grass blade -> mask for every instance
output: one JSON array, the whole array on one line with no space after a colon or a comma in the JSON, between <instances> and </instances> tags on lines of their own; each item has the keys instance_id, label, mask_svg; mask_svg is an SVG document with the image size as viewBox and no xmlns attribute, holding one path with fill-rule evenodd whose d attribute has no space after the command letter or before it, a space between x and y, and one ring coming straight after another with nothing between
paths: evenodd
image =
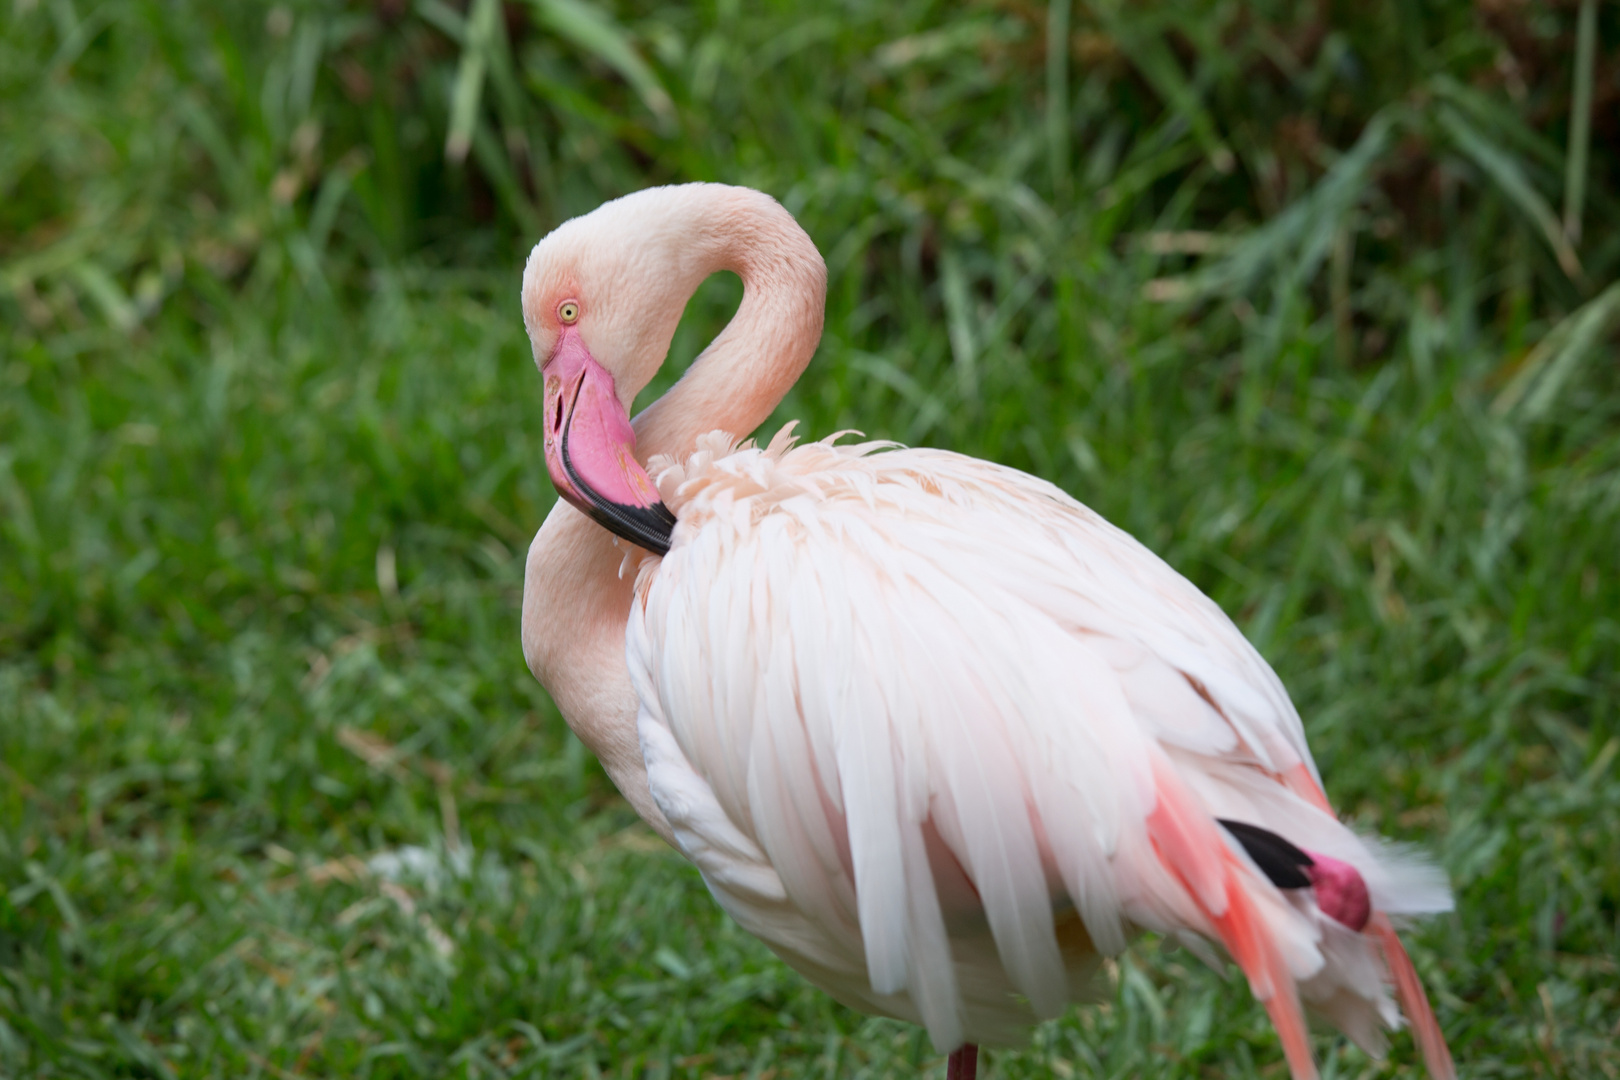
<instances>
[{"instance_id":1,"label":"grass blade","mask_svg":"<svg viewBox=\"0 0 1620 1080\"><path fill-rule=\"evenodd\" d=\"M959 258L953 250L947 249L940 259L941 284L952 356L957 371L963 397L970 402L978 397L977 356L970 289Z\"/></svg>"},{"instance_id":2,"label":"grass blade","mask_svg":"<svg viewBox=\"0 0 1620 1080\"><path fill-rule=\"evenodd\" d=\"M673 102L649 65L637 53L625 31L603 9L587 0L532 0L542 22L561 38L594 56L619 73L630 85L667 130L674 118Z\"/></svg>"},{"instance_id":3,"label":"grass blade","mask_svg":"<svg viewBox=\"0 0 1620 1080\"><path fill-rule=\"evenodd\" d=\"M1046 84L1047 91L1046 118L1049 165L1054 201L1059 207L1067 200L1070 185L1068 129L1069 125L1068 56L1071 0L1049 0L1047 29Z\"/></svg>"},{"instance_id":4,"label":"grass blade","mask_svg":"<svg viewBox=\"0 0 1620 1080\"><path fill-rule=\"evenodd\" d=\"M1113 38L1171 112L1184 119L1210 164L1220 174L1230 173L1235 165L1234 154L1221 138L1214 120L1203 103L1201 90L1188 79L1162 34L1155 31L1145 33L1133 32L1128 19L1098 3L1094 9Z\"/></svg>"},{"instance_id":5,"label":"grass blade","mask_svg":"<svg viewBox=\"0 0 1620 1080\"><path fill-rule=\"evenodd\" d=\"M1310 192L1265 225L1237 241L1223 258L1183 279L1170 292L1178 298L1240 293L1252 286L1267 269L1296 250L1295 276L1308 278L1332 244L1341 221L1362 196L1378 162L1391 144L1401 116L1388 108L1371 119L1356 144L1337 161Z\"/></svg>"},{"instance_id":6,"label":"grass blade","mask_svg":"<svg viewBox=\"0 0 1620 1080\"><path fill-rule=\"evenodd\" d=\"M1582 277L1581 264L1548 202L1534 187L1517 161L1478 130L1456 108L1442 104L1436 114L1437 123L1451 138L1457 149L1485 173L1517 208L1538 227L1552 249L1564 273L1574 281Z\"/></svg>"},{"instance_id":7,"label":"grass blade","mask_svg":"<svg viewBox=\"0 0 1620 1080\"><path fill-rule=\"evenodd\" d=\"M1435 97L1456 107L1478 126L1490 130L1499 142L1530 158L1542 168L1556 171L1564 165L1564 154L1558 145L1527 123L1522 115L1503 100L1474 86L1467 85L1448 75L1441 74L1429 80L1425 86Z\"/></svg>"},{"instance_id":8,"label":"grass blade","mask_svg":"<svg viewBox=\"0 0 1620 1080\"><path fill-rule=\"evenodd\" d=\"M122 288L110 274L94 261L86 260L75 263L67 272L102 312L112 326L119 331L129 331L139 322L139 316L136 308Z\"/></svg>"},{"instance_id":9,"label":"grass blade","mask_svg":"<svg viewBox=\"0 0 1620 1080\"><path fill-rule=\"evenodd\" d=\"M1590 137L1596 43L1596 0L1582 0L1577 27L1577 44L1566 169L1563 227L1565 237L1572 246L1579 243L1581 232L1581 218L1585 192Z\"/></svg>"},{"instance_id":10,"label":"grass blade","mask_svg":"<svg viewBox=\"0 0 1620 1080\"><path fill-rule=\"evenodd\" d=\"M488 63L489 50L500 13L499 0L476 0L467 22L466 37L452 93L450 120L445 149L446 158L455 165L464 161L471 146Z\"/></svg>"},{"instance_id":11,"label":"grass blade","mask_svg":"<svg viewBox=\"0 0 1620 1080\"><path fill-rule=\"evenodd\" d=\"M323 254L338 213L359 172L368 164L367 155L352 151L338 162L337 166L328 172L319 189L309 217L307 232L308 241L317 255Z\"/></svg>"},{"instance_id":12,"label":"grass blade","mask_svg":"<svg viewBox=\"0 0 1620 1080\"><path fill-rule=\"evenodd\" d=\"M417 15L458 44L464 44L466 37L466 17L440 0L418 0L415 9Z\"/></svg>"},{"instance_id":13,"label":"grass blade","mask_svg":"<svg viewBox=\"0 0 1620 1080\"><path fill-rule=\"evenodd\" d=\"M1493 402L1493 411L1500 415L1516 409L1525 419L1533 421L1544 418L1583 359L1594 351L1607 332L1620 323L1620 283L1616 283L1566 317L1546 335L1525 359L1518 372Z\"/></svg>"}]
</instances>

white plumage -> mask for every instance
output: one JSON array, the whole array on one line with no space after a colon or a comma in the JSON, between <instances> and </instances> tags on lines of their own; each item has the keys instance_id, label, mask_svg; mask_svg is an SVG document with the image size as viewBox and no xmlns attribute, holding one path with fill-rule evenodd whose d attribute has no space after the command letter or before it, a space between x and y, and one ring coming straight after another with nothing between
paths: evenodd
<instances>
[{"instance_id":1,"label":"white plumage","mask_svg":"<svg viewBox=\"0 0 1620 1080\"><path fill-rule=\"evenodd\" d=\"M656 458L649 467L678 523L668 555L641 561L626 642L639 705L638 728L653 796L721 905L793 966L844 1003L923 1023L942 1050L966 1042L1003 1043L1085 995L1097 955L1072 923L1070 900L1096 949L1117 954L1131 927L1217 936L1167 878L1147 836L1155 760L1177 771L1208 815L1261 822L1301 847L1341 857L1362 872L1379 911L1413 915L1450 906L1443 880L1422 866L1381 857L1349 830L1275 778L1301 765L1315 775L1298 716L1274 674L1215 604L1140 544L1049 484L1001 466L942 451L819 442L795 447L785 431L763 450L715 432L683 463ZM1286 942L1287 967L1310 1000L1374 1053L1395 1014L1370 937L1344 943L1307 898L1290 904L1254 870L1251 885L1268 898L1266 921ZM1350 966L1325 964L1324 949L1341 953ZM1063 944L1056 922L1071 919Z\"/></svg>"}]
</instances>

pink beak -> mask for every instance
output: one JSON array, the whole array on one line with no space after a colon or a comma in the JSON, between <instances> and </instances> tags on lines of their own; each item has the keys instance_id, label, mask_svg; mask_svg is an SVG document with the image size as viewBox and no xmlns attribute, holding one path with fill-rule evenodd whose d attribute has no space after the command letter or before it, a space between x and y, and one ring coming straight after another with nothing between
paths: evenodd
<instances>
[{"instance_id":1,"label":"pink beak","mask_svg":"<svg viewBox=\"0 0 1620 1080\"><path fill-rule=\"evenodd\" d=\"M592 357L574 327L564 327L556 348L541 369L545 382L545 451L548 470L560 495L609 531L658 555L667 553L676 519L663 503L650 478L635 458L635 436L626 412L618 400L612 375Z\"/></svg>"}]
</instances>

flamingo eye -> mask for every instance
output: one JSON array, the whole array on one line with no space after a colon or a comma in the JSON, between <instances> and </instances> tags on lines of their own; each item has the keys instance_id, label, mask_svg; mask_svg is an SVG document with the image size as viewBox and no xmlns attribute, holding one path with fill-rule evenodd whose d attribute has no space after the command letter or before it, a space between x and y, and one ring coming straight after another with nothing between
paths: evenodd
<instances>
[{"instance_id":1,"label":"flamingo eye","mask_svg":"<svg viewBox=\"0 0 1620 1080\"><path fill-rule=\"evenodd\" d=\"M566 325L570 325L576 322L580 316L581 312L579 303L574 300L566 300L559 305L557 312L559 320Z\"/></svg>"}]
</instances>

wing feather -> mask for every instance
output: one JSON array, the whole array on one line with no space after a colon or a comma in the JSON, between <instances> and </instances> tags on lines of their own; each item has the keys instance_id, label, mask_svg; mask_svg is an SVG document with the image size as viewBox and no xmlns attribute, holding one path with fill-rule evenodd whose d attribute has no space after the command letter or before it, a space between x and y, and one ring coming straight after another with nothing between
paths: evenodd
<instances>
[{"instance_id":1,"label":"wing feather","mask_svg":"<svg viewBox=\"0 0 1620 1080\"><path fill-rule=\"evenodd\" d=\"M1320 790L1299 717L1275 675L1219 608L1140 544L1052 486L1011 470L935 450L873 453L874 446L798 446L780 437L767 451L712 442L686 463L657 466L662 495L680 519L669 554L643 563L626 640L651 791L718 900L749 929L840 1000L924 1023L938 1048L1005 1037L1019 1025L1057 1014L1082 987L1091 953L1062 944L1077 914L1095 950L1120 952L1133 926L1229 939L1228 890L1242 887L1242 934L1276 933L1272 944L1239 944L1247 957L1281 957L1277 973L1245 964L1258 987L1300 985L1368 1046L1385 1016L1365 1009L1369 980L1359 945L1314 928L1212 824L1216 813L1273 823L1281 836L1356 865L1383 910L1414 910L1444 902L1443 886L1424 893L1417 874L1360 841L1295 785ZM1149 834L1150 818L1164 831L1164 777L1175 778L1179 810L1218 853L1178 836L1169 862ZM1325 950L1345 960L1340 981L1318 979Z\"/></svg>"}]
</instances>

